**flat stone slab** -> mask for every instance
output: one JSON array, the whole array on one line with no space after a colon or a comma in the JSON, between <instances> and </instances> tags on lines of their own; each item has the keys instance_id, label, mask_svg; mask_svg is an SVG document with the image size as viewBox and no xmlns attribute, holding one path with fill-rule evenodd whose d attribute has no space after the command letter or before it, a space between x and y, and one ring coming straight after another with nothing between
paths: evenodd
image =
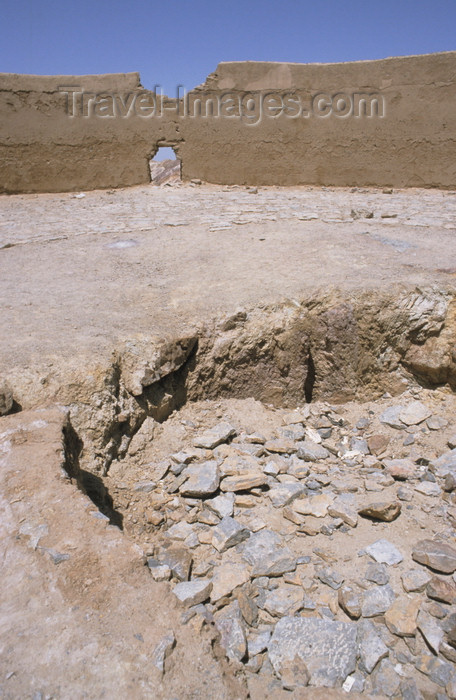
<instances>
[{"instance_id":1,"label":"flat stone slab","mask_svg":"<svg viewBox=\"0 0 456 700\"><path fill-rule=\"evenodd\" d=\"M312 618L300 618L286 616L277 623L268 646L268 655L276 673L280 678L282 667L298 656L304 661L310 675L310 685L314 686L333 687L340 685L344 682L347 676L355 670L358 653L357 634L356 624Z\"/></svg>"},{"instance_id":2,"label":"flat stone slab","mask_svg":"<svg viewBox=\"0 0 456 700\"><path fill-rule=\"evenodd\" d=\"M406 406L399 414L399 419L407 426L419 424L431 416L432 414L431 410L420 401L414 401Z\"/></svg>"},{"instance_id":3,"label":"flat stone slab","mask_svg":"<svg viewBox=\"0 0 456 700\"><path fill-rule=\"evenodd\" d=\"M194 446L198 448L213 449L219 445L227 441L232 437L236 435L236 431L234 427L227 423L220 423L213 428L200 435L196 436L194 440Z\"/></svg>"},{"instance_id":4,"label":"flat stone slab","mask_svg":"<svg viewBox=\"0 0 456 700\"><path fill-rule=\"evenodd\" d=\"M379 563L384 563L390 565L394 565L399 563L403 560L403 556L397 548L392 543L385 539L380 539L365 548L365 552L370 555L373 559Z\"/></svg>"},{"instance_id":5,"label":"flat stone slab","mask_svg":"<svg viewBox=\"0 0 456 700\"><path fill-rule=\"evenodd\" d=\"M182 495L188 497L194 497L201 498L212 494L217 491L220 481L220 474L216 460L212 460L201 464L197 464L187 467L184 473L189 477L180 489Z\"/></svg>"}]
</instances>

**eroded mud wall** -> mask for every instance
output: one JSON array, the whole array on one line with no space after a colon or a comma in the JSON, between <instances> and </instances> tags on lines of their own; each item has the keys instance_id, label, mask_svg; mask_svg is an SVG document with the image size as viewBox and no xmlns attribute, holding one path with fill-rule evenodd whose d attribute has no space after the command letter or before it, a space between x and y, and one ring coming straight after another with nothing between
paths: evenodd
<instances>
[{"instance_id":1,"label":"eroded mud wall","mask_svg":"<svg viewBox=\"0 0 456 700\"><path fill-rule=\"evenodd\" d=\"M339 64L298 64L243 62L221 63L203 84L179 101L142 89L138 73L97 76L26 76L6 74L0 76L0 192L59 191L133 185L149 181L148 161L159 145L173 145L182 160L183 179L200 178L208 182L228 184L421 186L451 188L456 186L456 51L446 53Z\"/></svg>"},{"instance_id":2,"label":"eroded mud wall","mask_svg":"<svg viewBox=\"0 0 456 700\"><path fill-rule=\"evenodd\" d=\"M3 74L0 78L0 192L52 192L127 186L149 182L149 160L158 146L170 139L174 143L180 141L174 119L151 119L146 116L150 110L149 93L141 87L138 73L96 76L34 76Z\"/></svg>"}]
</instances>

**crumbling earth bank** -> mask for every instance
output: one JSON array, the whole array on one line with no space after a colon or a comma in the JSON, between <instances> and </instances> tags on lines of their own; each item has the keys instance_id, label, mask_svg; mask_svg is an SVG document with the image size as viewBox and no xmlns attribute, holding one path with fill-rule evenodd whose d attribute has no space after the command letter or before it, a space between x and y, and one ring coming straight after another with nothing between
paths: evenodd
<instances>
[{"instance_id":1,"label":"crumbling earth bank","mask_svg":"<svg viewBox=\"0 0 456 700\"><path fill-rule=\"evenodd\" d=\"M9 379L16 392L16 399L23 407L33 407L51 399L69 407L73 426L83 441L80 460L90 471L107 473L111 463L128 455L131 442L147 417L161 422L186 402L217 397L254 398L273 405L291 407L319 399L339 402L380 397L385 391L397 396L406 389L409 381L428 387L456 385L455 342L455 300L453 291L428 287L414 291L396 290L390 294L375 292L353 295L334 292L304 300L240 310L189 329L185 335L152 337L139 335L117 346L108 364L93 365L86 359L86 367L62 368L44 386L38 373L24 376L22 370L13 370Z\"/></svg>"}]
</instances>

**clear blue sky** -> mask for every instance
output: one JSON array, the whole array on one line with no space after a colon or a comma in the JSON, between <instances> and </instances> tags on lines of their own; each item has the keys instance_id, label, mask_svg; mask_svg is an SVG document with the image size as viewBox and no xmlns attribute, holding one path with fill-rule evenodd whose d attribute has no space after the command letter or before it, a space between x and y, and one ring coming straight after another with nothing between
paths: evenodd
<instances>
[{"instance_id":1,"label":"clear blue sky","mask_svg":"<svg viewBox=\"0 0 456 700\"><path fill-rule=\"evenodd\" d=\"M170 96L175 96L175 86L180 83L189 89L202 82L220 61L251 60L303 62L329 62L382 58L390 56L426 53L456 49L456 0L161 0L0 0L0 19L2 30L0 49L0 72L43 74L81 74L140 71L143 86L151 89L159 83Z\"/></svg>"}]
</instances>

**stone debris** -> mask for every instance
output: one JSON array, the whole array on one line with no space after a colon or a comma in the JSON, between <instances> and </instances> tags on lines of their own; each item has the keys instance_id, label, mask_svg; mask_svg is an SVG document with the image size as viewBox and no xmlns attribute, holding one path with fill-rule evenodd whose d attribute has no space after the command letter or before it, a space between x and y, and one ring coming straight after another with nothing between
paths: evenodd
<instances>
[{"instance_id":1,"label":"stone debris","mask_svg":"<svg viewBox=\"0 0 456 700\"><path fill-rule=\"evenodd\" d=\"M176 643L176 639L174 633L171 633L163 637L157 645L152 653L152 661L154 665L163 674L165 670L165 662L166 660L172 652Z\"/></svg>"},{"instance_id":2,"label":"stone debris","mask_svg":"<svg viewBox=\"0 0 456 700\"><path fill-rule=\"evenodd\" d=\"M385 539L381 539L366 547L365 551L378 563L384 563L391 566L399 563L403 561L403 557L399 550L392 543Z\"/></svg>"},{"instance_id":3,"label":"stone debris","mask_svg":"<svg viewBox=\"0 0 456 700\"><path fill-rule=\"evenodd\" d=\"M401 577L403 587L406 592L423 592L430 581L432 577L428 572L422 569L415 569L404 572Z\"/></svg>"},{"instance_id":4,"label":"stone debris","mask_svg":"<svg viewBox=\"0 0 456 700\"><path fill-rule=\"evenodd\" d=\"M183 496L201 498L212 494L217 491L220 481L220 476L217 462L213 460L205 463L187 467L184 472L185 476L188 477L184 484L181 486L180 491Z\"/></svg>"},{"instance_id":5,"label":"stone debris","mask_svg":"<svg viewBox=\"0 0 456 700\"><path fill-rule=\"evenodd\" d=\"M355 670L358 652L356 624L311 618L284 617L276 625L268 646L268 657L276 673L280 679L283 666L294 660L297 655L305 663L309 676L309 684L313 686L334 687L341 684L349 674Z\"/></svg>"},{"instance_id":6,"label":"stone debris","mask_svg":"<svg viewBox=\"0 0 456 700\"><path fill-rule=\"evenodd\" d=\"M401 504L396 502L375 502L361 508L358 512L360 515L381 521L390 522L396 519L399 515L401 511Z\"/></svg>"},{"instance_id":7,"label":"stone debris","mask_svg":"<svg viewBox=\"0 0 456 700\"><path fill-rule=\"evenodd\" d=\"M374 624L368 620L361 620L358 626L358 643L361 669L370 674L380 660L388 656L389 650L383 641Z\"/></svg>"},{"instance_id":8,"label":"stone debris","mask_svg":"<svg viewBox=\"0 0 456 700\"><path fill-rule=\"evenodd\" d=\"M361 616L361 599L359 594L356 590L349 586L344 586L339 589L338 598L338 602L340 606L349 617L357 619Z\"/></svg>"},{"instance_id":9,"label":"stone debris","mask_svg":"<svg viewBox=\"0 0 456 700\"><path fill-rule=\"evenodd\" d=\"M297 561L290 550L284 545L282 540L279 535L270 530L264 529L252 535L244 546L242 557L246 561L252 566L252 576L256 577L269 576L279 576L296 569Z\"/></svg>"},{"instance_id":10,"label":"stone debris","mask_svg":"<svg viewBox=\"0 0 456 700\"><path fill-rule=\"evenodd\" d=\"M452 547L446 543L433 540L427 539L421 541L416 544L412 552L412 557L415 561L425 565L431 569L445 574L456 572L456 548Z\"/></svg>"},{"instance_id":11,"label":"stone debris","mask_svg":"<svg viewBox=\"0 0 456 700\"><path fill-rule=\"evenodd\" d=\"M194 438L194 446L198 448L213 449L219 445L226 442L237 433L235 429L227 423L221 423L210 430Z\"/></svg>"},{"instance_id":12,"label":"stone debris","mask_svg":"<svg viewBox=\"0 0 456 700\"><path fill-rule=\"evenodd\" d=\"M229 548L238 544L250 536L250 531L230 516L225 516L213 530L212 539L212 544L219 552L223 552Z\"/></svg>"},{"instance_id":13,"label":"stone debris","mask_svg":"<svg viewBox=\"0 0 456 700\"><path fill-rule=\"evenodd\" d=\"M385 616L385 623L391 633L401 637L410 637L415 636L416 630L416 619L421 603L421 599L418 597L409 599L397 598L391 606L387 610Z\"/></svg>"},{"instance_id":14,"label":"stone debris","mask_svg":"<svg viewBox=\"0 0 456 700\"><path fill-rule=\"evenodd\" d=\"M211 603L215 603L226 596L230 595L234 589L245 584L250 581L250 573L247 567L230 562L227 562L217 567L212 578Z\"/></svg>"},{"instance_id":15,"label":"stone debris","mask_svg":"<svg viewBox=\"0 0 456 700\"><path fill-rule=\"evenodd\" d=\"M173 592L176 596L184 605L189 606L196 605L205 601L208 599L212 589L212 582L202 579L196 580L179 583L174 587Z\"/></svg>"},{"instance_id":16,"label":"stone debris","mask_svg":"<svg viewBox=\"0 0 456 700\"><path fill-rule=\"evenodd\" d=\"M266 484L267 482L267 477L263 474L255 472L248 472L241 475L236 475L228 476L222 480L220 487L223 492L239 492L248 491Z\"/></svg>"},{"instance_id":17,"label":"stone debris","mask_svg":"<svg viewBox=\"0 0 456 700\"><path fill-rule=\"evenodd\" d=\"M423 637L428 645L435 654L439 653L440 646L444 638L444 631L434 617L422 610L420 610L417 619L417 626Z\"/></svg>"},{"instance_id":18,"label":"stone debris","mask_svg":"<svg viewBox=\"0 0 456 700\"><path fill-rule=\"evenodd\" d=\"M383 586L376 586L368 590L364 593L362 598L361 613L362 617L369 618L384 614L394 602L395 594L392 588L388 584Z\"/></svg>"},{"instance_id":19,"label":"stone debris","mask_svg":"<svg viewBox=\"0 0 456 700\"><path fill-rule=\"evenodd\" d=\"M429 408L419 401L414 401L406 406L399 414L399 419L407 426L420 424L421 423L432 415L432 413Z\"/></svg>"},{"instance_id":20,"label":"stone debris","mask_svg":"<svg viewBox=\"0 0 456 700\"><path fill-rule=\"evenodd\" d=\"M182 420L177 412L174 419L179 440L172 438L168 452L164 447L148 470L139 470L138 451L133 454L130 503L127 513L127 528L141 540L140 508L143 503L149 540L147 559L152 585L168 583L185 608L185 624L215 624L220 645L230 662L243 667L248 677L262 679L276 693L301 693L310 688L344 688L347 692L397 699L448 696L456 690L456 500L456 441L447 435L456 434L456 423L442 419L442 408L418 390L400 402L382 398L382 407L372 404L352 417L347 407L313 404L294 411L260 408L267 420L256 420L257 404L241 419L236 412L220 408L229 404L208 402L207 409ZM152 444L165 441L164 428L155 423ZM427 449L428 440L439 441L435 450Z\"/></svg>"}]
</instances>

